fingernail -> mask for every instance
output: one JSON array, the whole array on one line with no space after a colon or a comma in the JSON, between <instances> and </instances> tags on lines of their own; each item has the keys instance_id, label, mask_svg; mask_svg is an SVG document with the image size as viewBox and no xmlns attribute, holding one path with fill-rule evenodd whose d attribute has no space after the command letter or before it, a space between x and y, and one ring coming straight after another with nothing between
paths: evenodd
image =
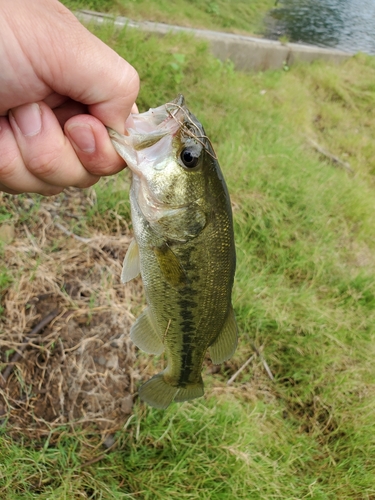
<instances>
[{"instance_id":1,"label":"fingernail","mask_svg":"<svg viewBox=\"0 0 375 500\"><path fill-rule=\"evenodd\" d=\"M91 126L87 125L68 125L67 130L69 134L70 139L73 141L75 146L80 150L85 153L94 153L96 149L95 138Z\"/></svg>"},{"instance_id":2,"label":"fingernail","mask_svg":"<svg viewBox=\"0 0 375 500\"><path fill-rule=\"evenodd\" d=\"M41 112L39 105L36 102L31 104L26 104L18 107L11 110L10 114L14 119L17 126L21 132L25 137L29 137L37 135L41 130L42 125Z\"/></svg>"}]
</instances>

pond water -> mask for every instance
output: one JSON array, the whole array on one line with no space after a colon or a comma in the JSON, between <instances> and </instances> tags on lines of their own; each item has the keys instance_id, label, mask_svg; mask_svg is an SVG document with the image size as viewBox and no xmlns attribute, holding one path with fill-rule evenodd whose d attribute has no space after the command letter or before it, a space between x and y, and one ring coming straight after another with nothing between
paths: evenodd
<instances>
[{"instance_id":1,"label":"pond water","mask_svg":"<svg viewBox=\"0 0 375 500\"><path fill-rule=\"evenodd\" d=\"M331 47L352 52L362 51L371 54L375 54L375 0L276 0L276 7L270 11L266 19L267 29L265 36L272 39L278 39L283 36L287 37L290 42L301 42L326 47Z\"/></svg>"}]
</instances>

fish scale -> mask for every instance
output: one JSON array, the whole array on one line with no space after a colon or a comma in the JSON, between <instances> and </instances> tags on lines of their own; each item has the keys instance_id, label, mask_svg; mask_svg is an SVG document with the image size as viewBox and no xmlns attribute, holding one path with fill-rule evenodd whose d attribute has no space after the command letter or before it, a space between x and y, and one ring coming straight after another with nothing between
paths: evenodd
<instances>
[{"instance_id":1,"label":"fish scale","mask_svg":"<svg viewBox=\"0 0 375 500\"><path fill-rule=\"evenodd\" d=\"M181 95L175 101L133 117L135 126L123 136L109 129L110 137L117 151L126 161L132 173L130 196L132 218L135 240L131 245L125 258L122 279L126 283L140 272L145 290L147 307L131 328L131 338L141 349L154 354L166 353L167 365L164 371L154 376L139 389L139 396L155 408L165 408L173 401L180 402L202 396L204 392L201 371L207 349L213 362L219 364L233 356L237 343L237 329L231 298L235 269L235 247L230 199L218 161L200 122L188 111Z\"/></svg>"}]
</instances>

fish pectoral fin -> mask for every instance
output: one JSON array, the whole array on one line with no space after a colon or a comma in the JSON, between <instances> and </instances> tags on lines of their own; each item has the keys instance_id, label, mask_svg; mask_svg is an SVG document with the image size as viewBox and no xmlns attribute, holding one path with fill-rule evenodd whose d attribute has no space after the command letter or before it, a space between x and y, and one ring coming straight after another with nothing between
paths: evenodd
<instances>
[{"instance_id":1,"label":"fish pectoral fin","mask_svg":"<svg viewBox=\"0 0 375 500\"><path fill-rule=\"evenodd\" d=\"M158 332L156 325L155 325L151 314L149 308L146 308L138 318L131 328L130 333L130 337L134 344L142 350L150 354L160 355L164 350L164 346L161 337Z\"/></svg>"},{"instance_id":2,"label":"fish pectoral fin","mask_svg":"<svg viewBox=\"0 0 375 500\"><path fill-rule=\"evenodd\" d=\"M139 248L137 243L135 239L133 239L130 244L126 253L123 263L123 267L121 277L121 282L126 283L135 278L140 274L140 265Z\"/></svg>"},{"instance_id":3,"label":"fish pectoral fin","mask_svg":"<svg viewBox=\"0 0 375 500\"><path fill-rule=\"evenodd\" d=\"M165 243L160 246L152 248L156 257L160 268L165 279L172 287L177 288L184 286L188 283L188 278L186 273L178 258L167 243Z\"/></svg>"},{"instance_id":4,"label":"fish pectoral fin","mask_svg":"<svg viewBox=\"0 0 375 500\"><path fill-rule=\"evenodd\" d=\"M212 345L209 347L210 355L211 359L214 364L220 364L227 360L231 358L235 351L237 346L238 329L233 309L233 307L231 306L227 316L226 320L222 329L219 335Z\"/></svg>"},{"instance_id":5,"label":"fish pectoral fin","mask_svg":"<svg viewBox=\"0 0 375 500\"><path fill-rule=\"evenodd\" d=\"M139 394L140 398L151 406L161 409L166 409L174 399L179 389L179 388L166 383L162 372L156 375L149 380L144 384L143 384L139 390Z\"/></svg>"},{"instance_id":6,"label":"fish pectoral fin","mask_svg":"<svg viewBox=\"0 0 375 500\"><path fill-rule=\"evenodd\" d=\"M201 381L196 384L191 384L179 389L174 399L175 402L182 402L198 398L203 396L204 394L204 388L203 381L201 378Z\"/></svg>"}]
</instances>

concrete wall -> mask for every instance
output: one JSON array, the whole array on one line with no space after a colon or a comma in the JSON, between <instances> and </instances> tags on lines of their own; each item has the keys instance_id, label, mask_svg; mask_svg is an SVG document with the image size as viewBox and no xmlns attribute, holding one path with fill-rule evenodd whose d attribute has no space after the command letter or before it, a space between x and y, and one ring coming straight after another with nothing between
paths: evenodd
<instances>
[{"instance_id":1,"label":"concrete wall","mask_svg":"<svg viewBox=\"0 0 375 500\"><path fill-rule=\"evenodd\" d=\"M233 62L236 69L245 71L273 69L282 68L285 64L289 66L296 61L310 62L318 59L322 59L337 63L346 59L353 54L333 49L325 49L314 46L293 43L283 44L279 42L255 37L206 30L187 28L167 24L144 21L138 22L122 17L115 17L104 14L84 10L76 12L76 16L84 24L92 23L99 24L110 22L119 27L126 26L154 34L163 35L171 32L192 34L197 37L208 41L212 52L219 59L224 61L229 59Z\"/></svg>"}]
</instances>

